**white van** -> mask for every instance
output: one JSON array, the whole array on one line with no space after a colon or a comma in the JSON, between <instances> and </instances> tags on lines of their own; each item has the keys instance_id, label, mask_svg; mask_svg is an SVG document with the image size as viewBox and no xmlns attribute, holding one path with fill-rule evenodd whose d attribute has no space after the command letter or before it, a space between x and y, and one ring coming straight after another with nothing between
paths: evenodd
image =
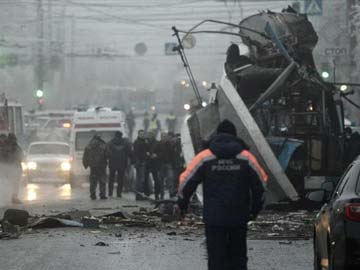
<instances>
[{"instance_id":1,"label":"white van","mask_svg":"<svg viewBox=\"0 0 360 270\"><path fill-rule=\"evenodd\" d=\"M70 151L73 158L72 169L72 180L76 182L81 182L88 179L89 171L84 169L82 162L83 153L85 148L92 138L94 131L106 142L108 142L113 138L116 131L121 131L125 137L128 137L128 130L126 124L126 116L124 112L118 111L113 111L107 108L98 107L98 108L84 112L77 112L74 114L73 123L70 136Z\"/></svg>"}]
</instances>

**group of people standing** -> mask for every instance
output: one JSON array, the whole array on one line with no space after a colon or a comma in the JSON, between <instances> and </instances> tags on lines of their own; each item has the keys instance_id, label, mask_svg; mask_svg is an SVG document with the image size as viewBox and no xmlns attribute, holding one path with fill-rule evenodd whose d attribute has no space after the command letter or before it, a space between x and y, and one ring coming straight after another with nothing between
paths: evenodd
<instances>
[{"instance_id":1,"label":"group of people standing","mask_svg":"<svg viewBox=\"0 0 360 270\"><path fill-rule=\"evenodd\" d=\"M133 148L134 163L136 170L136 199L139 200L143 199L142 194L149 196L151 195L150 174L154 181L154 189L155 199L164 199L165 193L165 187L167 187L169 191L169 197L172 198L176 196L178 183L178 177L184 166L184 162L181 147L180 136L170 132L166 133L162 131L160 141L157 140L155 132L151 131L139 130L137 139L134 141Z\"/></svg>"},{"instance_id":2,"label":"group of people standing","mask_svg":"<svg viewBox=\"0 0 360 270\"><path fill-rule=\"evenodd\" d=\"M23 152L17 141L17 137L12 133L7 135L3 134L0 135L0 165L1 177L3 181L7 181L6 186L11 186L12 202L17 204L21 203L18 197L19 193L22 170L21 163L24 157Z\"/></svg>"},{"instance_id":3,"label":"group of people standing","mask_svg":"<svg viewBox=\"0 0 360 270\"><path fill-rule=\"evenodd\" d=\"M99 185L99 193L100 199L107 199L106 192L106 169L109 167L108 196L112 198L114 191L114 183L117 182L116 193L116 197L122 197L126 172L129 170L129 166L134 165L136 170L136 176L135 191L137 200L144 199L144 196L150 196L152 192L151 175L154 183L155 200L164 199L165 195L165 189L168 188L169 192L169 197L175 197L177 192L178 177L182 170L184 165L179 134L162 132L160 141L157 140L155 132L140 130L136 139L133 144L129 139L123 137L123 134L119 131L115 133L114 137L110 142L106 143L100 136L95 133L93 137L85 149L83 157L83 164L86 169L90 166L90 197L94 200L97 198L96 193L97 185Z\"/></svg>"},{"instance_id":4,"label":"group of people standing","mask_svg":"<svg viewBox=\"0 0 360 270\"><path fill-rule=\"evenodd\" d=\"M100 199L107 199L106 194L106 170L108 165L109 167L108 196L111 197L113 196L115 177L117 184L117 188L116 193L118 198L122 196L125 173L132 159L132 154L131 143L127 138L123 138L122 132L117 131L111 141L107 143L98 135L97 135L95 131L93 137L85 149L83 157L83 165L86 169L90 166L90 196L92 200L96 200L96 191L98 183L99 185L99 191Z\"/></svg>"}]
</instances>

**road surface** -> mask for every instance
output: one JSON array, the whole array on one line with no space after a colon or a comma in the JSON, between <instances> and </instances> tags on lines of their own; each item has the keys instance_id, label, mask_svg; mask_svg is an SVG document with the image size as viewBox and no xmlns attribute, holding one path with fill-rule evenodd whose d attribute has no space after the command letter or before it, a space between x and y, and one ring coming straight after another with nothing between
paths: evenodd
<instances>
[{"instance_id":1,"label":"road surface","mask_svg":"<svg viewBox=\"0 0 360 270\"><path fill-rule=\"evenodd\" d=\"M42 270L98 269L107 270L117 269L136 270L149 270L206 269L206 259L205 240L201 229L190 234L175 230L176 235L167 235L175 232L173 228L164 229L160 231L152 228L136 228L112 227L98 230L75 228L40 229L29 231L16 240L0 240L0 269L17 270L37 269ZM151 206L146 202L134 202L134 194L126 194L121 200L115 199L91 201L88 197L87 184L80 188L71 189L69 185L30 184L22 192L23 205L19 206L9 205L9 206L28 210L32 215L53 214L72 209L89 210L95 215L122 209L125 205ZM270 240L249 240L249 270L289 270L304 270L311 269L312 263L312 244L310 240L304 241ZM99 242L103 242L109 246L95 246ZM2 207L0 211L0 215L9 207Z\"/></svg>"}]
</instances>

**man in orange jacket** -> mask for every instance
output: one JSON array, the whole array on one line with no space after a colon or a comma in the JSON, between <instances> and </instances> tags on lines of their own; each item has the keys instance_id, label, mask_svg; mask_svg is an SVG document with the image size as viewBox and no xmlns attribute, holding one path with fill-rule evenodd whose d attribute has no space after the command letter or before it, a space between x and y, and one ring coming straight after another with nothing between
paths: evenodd
<instances>
[{"instance_id":1,"label":"man in orange jacket","mask_svg":"<svg viewBox=\"0 0 360 270\"><path fill-rule=\"evenodd\" d=\"M189 201L199 184L202 183L204 200L203 215L203 220L205 224L205 229L208 257L208 270L247 270L247 248L246 237L248 221L256 218L263 206L264 185L268 177L253 155L247 149L246 145L238 138L234 124L226 119L217 128L217 134L209 143L209 147L196 156L181 175L178 196L178 206L183 212L187 209Z\"/></svg>"}]
</instances>

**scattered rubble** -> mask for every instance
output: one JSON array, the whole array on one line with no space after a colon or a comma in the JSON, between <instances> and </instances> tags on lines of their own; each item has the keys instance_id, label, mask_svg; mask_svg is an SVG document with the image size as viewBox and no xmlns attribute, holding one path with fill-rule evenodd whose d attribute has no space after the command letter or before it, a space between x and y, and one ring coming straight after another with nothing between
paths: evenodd
<instances>
[{"instance_id":1,"label":"scattered rubble","mask_svg":"<svg viewBox=\"0 0 360 270\"><path fill-rule=\"evenodd\" d=\"M112 236L119 238L123 236L123 229L119 233L119 228L151 228L160 231L165 231L168 236L182 236L185 241L195 241L191 238L197 235L202 237L204 224L198 210L194 213L190 213L180 218L179 214L174 210L174 201L165 201L155 204L155 208L149 207L138 207L136 211L129 213L123 210L95 217L88 211L79 211L77 210L64 213L59 213L53 216L32 217L27 213L12 211L7 213L17 213L22 217L29 215L27 219L23 218L14 218L15 225L4 219L2 223L2 234L0 234L0 239L16 239L23 233L34 233L37 229L67 227L77 227L93 229L88 231L93 234L99 234L105 231ZM248 233L249 239L266 239L283 240L280 244L291 244L293 240L311 239L312 235L312 226L316 212L307 211L303 210L290 212L270 210L264 210L255 221L249 222ZM16 225L20 224L25 226Z\"/></svg>"},{"instance_id":2,"label":"scattered rubble","mask_svg":"<svg viewBox=\"0 0 360 270\"><path fill-rule=\"evenodd\" d=\"M313 221L317 212L309 212L305 210L301 210L299 211L286 213L281 211L266 210L261 213L256 221L249 222L249 230L248 234L250 239L284 239L299 240L308 239L312 238L312 233Z\"/></svg>"},{"instance_id":3,"label":"scattered rubble","mask_svg":"<svg viewBox=\"0 0 360 270\"><path fill-rule=\"evenodd\" d=\"M83 224L79 222L73 220L67 219L56 218L52 217L42 217L38 219L37 219L32 223L28 226L31 228L39 229L42 228L50 228L69 227L83 227Z\"/></svg>"},{"instance_id":4,"label":"scattered rubble","mask_svg":"<svg viewBox=\"0 0 360 270\"><path fill-rule=\"evenodd\" d=\"M99 228L100 226L100 220L92 216L86 216L81 219L81 223L82 223L84 228Z\"/></svg>"},{"instance_id":5,"label":"scattered rubble","mask_svg":"<svg viewBox=\"0 0 360 270\"><path fill-rule=\"evenodd\" d=\"M98 242L94 245L97 246L106 247L110 245L104 242L100 241L101 242Z\"/></svg>"}]
</instances>

